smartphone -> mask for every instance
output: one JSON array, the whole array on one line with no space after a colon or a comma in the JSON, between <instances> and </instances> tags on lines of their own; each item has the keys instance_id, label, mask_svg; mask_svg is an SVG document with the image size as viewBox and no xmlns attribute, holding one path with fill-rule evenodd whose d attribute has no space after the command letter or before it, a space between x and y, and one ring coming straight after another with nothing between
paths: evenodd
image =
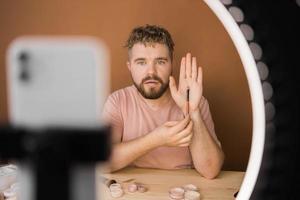
<instances>
[{"instance_id":1,"label":"smartphone","mask_svg":"<svg viewBox=\"0 0 300 200\"><path fill-rule=\"evenodd\" d=\"M9 120L12 126L20 128L31 129L68 128L72 129L81 128L97 128L102 126L101 113L103 105L109 92L109 61L108 50L104 44L98 39L87 37L21 37L13 41L9 47L7 55L7 71L9 114ZM69 185L71 193L71 199L77 200L84 199L95 199L95 166L93 163L89 164L73 163L68 173L71 178ZM36 195L44 191L36 184L37 180L36 163L30 162L21 162L19 165L20 172L17 178L21 184L21 195L23 200L32 200L37 199ZM42 181L52 181L56 179L55 175L51 180L47 179ZM30 148L31 144L25 144L26 148ZM36 131L36 133L43 133L43 131ZM66 190L63 194L68 195Z\"/></svg>"},{"instance_id":2,"label":"smartphone","mask_svg":"<svg viewBox=\"0 0 300 200\"><path fill-rule=\"evenodd\" d=\"M67 127L83 127L98 126L101 122L101 111L105 100L109 92L109 59L108 50L104 43L98 39L91 37L27 37L23 36L14 40L9 47L7 55L7 70L9 113L9 120L12 125L33 128L58 127L64 126Z\"/></svg>"}]
</instances>

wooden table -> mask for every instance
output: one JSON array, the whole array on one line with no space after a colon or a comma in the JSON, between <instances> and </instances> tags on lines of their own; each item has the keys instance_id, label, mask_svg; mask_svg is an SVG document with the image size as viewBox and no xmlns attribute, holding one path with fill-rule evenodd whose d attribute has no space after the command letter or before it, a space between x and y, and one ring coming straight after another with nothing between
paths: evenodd
<instances>
[{"instance_id":1,"label":"wooden table","mask_svg":"<svg viewBox=\"0 0 300 200\"><path fill-rule=\"evenodd\" d=\"M186 184L193 184L199 187L201 195L201 200L210 199L210 200L214 199L219 200L234 199L233 194L238 191L242 182L245 172L229 171L222 171L217 178L210 180L206 179L201 176L193 169L167 170L148 169L136 168L126 168L114 173L108 174L104 174L98 171L97 172L97 186L98 200L122 199L135 200L168 200L168 189L175 186L182 186ZM110 195L109 189L99 181L99 175L107 178L114 179L118 182L122 183L125 193L121 198L112 198ZM134 181L144 183L149 189L146 193L138 193L131 194L126 191L127 185L134 182Z\"/></svg>"}]
</instances>

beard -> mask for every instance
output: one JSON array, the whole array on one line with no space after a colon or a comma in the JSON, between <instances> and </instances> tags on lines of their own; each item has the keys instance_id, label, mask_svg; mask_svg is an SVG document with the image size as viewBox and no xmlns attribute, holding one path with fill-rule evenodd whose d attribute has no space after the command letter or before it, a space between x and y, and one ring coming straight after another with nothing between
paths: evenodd
<instances>
[{"instance_id":1,"label":"beard","mask_svg":"<svg viewBox=\"0 0 300 200\"><path fill-rule=\"evenodd\" d=\"M166 91L168 89L169 81L166 83L163 82L162 79L155 75L151 75L153 76L148 76L143 79L140 84L137 84L133 79L133 82L135 86L139 92L144 98L149 99L157 99L161 97ZM160 87L158 89L152 88L151 88L147 91L145 87L144 88L144 83L150 80L154 80L159 82L160 83Z\"/></svg>"}]
</instances>

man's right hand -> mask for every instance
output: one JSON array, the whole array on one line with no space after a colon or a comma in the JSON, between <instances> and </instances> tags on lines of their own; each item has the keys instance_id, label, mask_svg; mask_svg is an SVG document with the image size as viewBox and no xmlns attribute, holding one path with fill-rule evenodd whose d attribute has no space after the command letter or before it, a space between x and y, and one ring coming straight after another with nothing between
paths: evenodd
<instances>
[{"instance_id":1,"label":"man's right hand","mask_svg":"<svg viewBox=\"0 0 300 200\"><path fill-rule=\"evenodd\" d=\"M189 116L187 115L183 120L179 121L170 121L165 123L157 128L152 132L150 133L156 138L159 145L159 146L180 147L184 147L189 146L190 143L193 135L193 123Z\"/></svg>"},{"instance_id":2,"label":"man's right hand","mask_svg":"<svg viewBox=\"0 0 300 200\"><path fill-rule=\"evenodd\" d=\"M186 147L190 145L192 139L193 133L193 123L188 114L183 120L179 121L169 121L158 127L151 132L142 137L137 138L129 141L124 142L116 143L113 148L110 165L110 170L115 171L124 167L128 165L143 155L154 149L158 147L164 146L175 147Z\"/></svg>"}]
</instances>

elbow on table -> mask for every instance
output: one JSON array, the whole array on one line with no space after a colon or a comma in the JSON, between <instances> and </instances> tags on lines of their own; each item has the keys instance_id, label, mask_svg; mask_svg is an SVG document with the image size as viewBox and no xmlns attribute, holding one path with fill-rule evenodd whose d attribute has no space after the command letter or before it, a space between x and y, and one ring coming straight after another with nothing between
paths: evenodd
<instances>
[{"instance_id":1,"label":"elbow on table","mask_svg":"<svg viewBox=\"0 0 300 200\"><path fill-rule=\"evenodd\" d=\"M216 168L212 166L208 165L209 166L201 167L203 168L196 166L195 167L196 171L200 174L205 178L211 180L217 177L220 171L220 169L218 168Z\"/></svg>"},{"instance_id":2,"label":"elbow on table","mask_svg":"<svg viewBox=\"0 0 300 200\"><path fill-rule=\"evenodd\" d=\"M225 157L221 157L223 158L217 161L212 160L208 160L204 166L196 165L195 164L195 169L204 177L207 179L212 179L216 178L219 174L221 170L223 164L224 158Z\"/></svg>"},{"instance_id":3,"label":"elbow on table","mask_svg":"<svg viewBox=\"0 0 300 200\"><path fill-rule=\"evenodd\" d=\"M215 179L218 175L220 171L221 170L217 171L211 171L213 170L209 171L205 172L206 173L200 172L197 170L203 177L210 180Z\"/></svg>"}]
</instances>

